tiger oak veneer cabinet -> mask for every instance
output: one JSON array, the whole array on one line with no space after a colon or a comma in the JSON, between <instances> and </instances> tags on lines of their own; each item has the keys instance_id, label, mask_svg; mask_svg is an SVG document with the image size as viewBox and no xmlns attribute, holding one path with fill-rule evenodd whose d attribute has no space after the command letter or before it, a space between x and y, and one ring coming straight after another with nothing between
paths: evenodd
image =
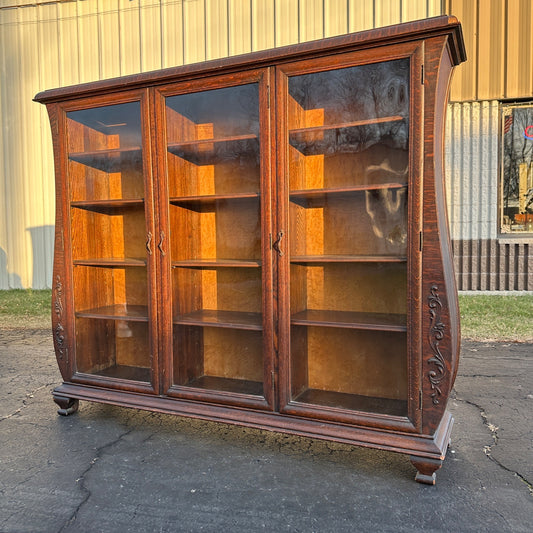
<instances>
[{"instance_id":1,"label":"tiger oak veneer cabinet","mask_svg":"<svg viewBox=\"0 0 533 533\"><path fill-rule=\"evenodd\" d=\"M55 349L64 383L52 393L64 416L76 411L80 399L188 416L405 453L418 470L417 481L432 484L446 454L453 419L445 408L457 372L459 345L458 311L443 185L443 139L446 105L452 68L466 59L461 30L456 18L446 16L234 57L42 92L34 99L47 105L52 128L56 173L56 222L52 312Z\"/></svg>"}]
</instances>

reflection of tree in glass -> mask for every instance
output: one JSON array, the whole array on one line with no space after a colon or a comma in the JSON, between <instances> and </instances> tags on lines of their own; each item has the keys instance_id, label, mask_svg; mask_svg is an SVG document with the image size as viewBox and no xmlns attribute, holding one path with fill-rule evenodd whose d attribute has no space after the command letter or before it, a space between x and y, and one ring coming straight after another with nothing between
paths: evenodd
<instances>
[{"instance_id":1,"label":"reflection of tree in glass","mask_svg":"<svg viewBox=\"0 0 533 533\"><path fill-rule=\"evenodd\" d=\"M515 107L504 119L504 151L503 201L504 213L509 216L520 212L533 213L533 175L533 139L528 138L525 133L527 127L533 125L533 107ZM521 172L526 174L522 176L523 189L521 193ZM520 194L525 194L522 205L520 201Z\"/></svg>"},{"instance_id":2,"label":"reflection of tree in glass","mask_svg":"<svg viewBox=\"0 0 533 533\"><path fill-rule=\"evenodd\" d=\"M324 109L324 125L339 125L362 121L392 117L402 117L403 120L390 121L337 129L330 149L335 152L342 151L362 151L377 143L402 149L407 147L409 124L409 61L405 59L341 69L304 75L291 78L289 85L291 94L305 110L316 109Z\"/></svg>"}]
</instances>

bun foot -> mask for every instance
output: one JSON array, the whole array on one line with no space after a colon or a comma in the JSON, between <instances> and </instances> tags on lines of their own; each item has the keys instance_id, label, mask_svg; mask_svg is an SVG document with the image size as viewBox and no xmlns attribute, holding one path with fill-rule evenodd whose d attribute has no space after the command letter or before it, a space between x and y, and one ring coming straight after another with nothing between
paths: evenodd
<instances>
[{"instance_id":1,"label":"bun foot","mask_svg":"<svg viewBox=\"0 0 533 533\"><path fill-rule=\"evenodd\" d=\"M54 393L53 398L56 404L60 407L57 411L59 415L63 416L67 416L76 413L78 410L79 404L79 400L58 395Z\"/></svg>"},{"instance_id":2,"label":"bun foot","mask_svg":"<svg viewBox=\"0 0 533 533\"><path fill-rule=\"evenodd\" d=\"M435 485L436 479L436 472L442 465L443 460L439 459L434 459L422 457L411 456L410 459L411 462L415 467L418 471L416 475L415 480L420 483L432 485Z\"/></svg>"}]
</instances>

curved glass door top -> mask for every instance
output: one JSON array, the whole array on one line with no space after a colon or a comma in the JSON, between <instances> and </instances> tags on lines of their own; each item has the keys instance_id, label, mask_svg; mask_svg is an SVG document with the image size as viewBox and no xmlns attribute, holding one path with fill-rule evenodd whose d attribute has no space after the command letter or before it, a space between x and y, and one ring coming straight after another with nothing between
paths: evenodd
<instances>
[{"instance_id":1,"label":"curved glass door top","mask_svg":"<svg viewBox=\"0 0 533 533\"><path fill-rule=\"evenodd\" d=\"M209 390L225 399L234 394L263 397L265 368L262 288L263 282L262 208L259 103L259 83L243 84L166 97L167 157L171 244L173 327L173 383L183 394L197 389Z\"/></svg>"},{"instance_id":2,"label":"curved glass door top","mask_svg":"<svg viewBox=\"0 0 533 533\"><path fill-rule=\"evenodd\" d=\"M344 410L406 416L408 391L407 330L407 209L409 162L409 58L288 77L288 137L291 342L290 401L294 405L308 404Z\"/></svg>"},{"instance_id":3,"label":"curved glass door top","mask_svg":"<svg viewBox=\"0 0 533 533\"><path fill-rule=\"evenodd\" d=\"M141 102L136 101L67 112L67 140L74 293L76 340L76 369L78 373L107 378L124 379L147 383L152 381L152 360L150 343L148 277L146 238L147 230L141 123Z\"/></svg>"}]
</instances>

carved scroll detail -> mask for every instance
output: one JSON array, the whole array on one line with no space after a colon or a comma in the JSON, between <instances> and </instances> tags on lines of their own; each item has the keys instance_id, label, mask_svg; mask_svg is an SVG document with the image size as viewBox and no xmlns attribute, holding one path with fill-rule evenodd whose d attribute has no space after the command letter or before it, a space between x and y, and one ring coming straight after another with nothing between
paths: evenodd
<instances>
[{"instance_id":1,"label":"carved scroll detail","mask_svg":"<svg viewBox=\"0 0 533 533\"><path fill-rule=\"evenodd\" d=\"M57 317L57 324L54 330L54 335L58 358L62 361L65 354L65 341L64 328L62 324L62 318L64 307L63 308L62 295L63 293L61 279L58 274L56 277L56 282L54 288L54 310Z\"/></svg>"},{"instance_id":2,"label":"carved scroll detail","mask_svg":"<svg viewBox=\"0 0 533 533\"><path fill-rule=\"evenodd\" d=\"M429 343L434 355L428 360L428 364L436 365L436 369L429 370L428 377L431 385L432 393L431 395L433 404L439 404L439 398L442 393L440 386L441 381L444 379L447 373L444 358L440 351L439 343L443 339L445 326L441 321L441 315L442 303L439 297L438 285L432 285L430 291L428 298L429 315L430 315Z\"/></svg>"}]
</instances>

